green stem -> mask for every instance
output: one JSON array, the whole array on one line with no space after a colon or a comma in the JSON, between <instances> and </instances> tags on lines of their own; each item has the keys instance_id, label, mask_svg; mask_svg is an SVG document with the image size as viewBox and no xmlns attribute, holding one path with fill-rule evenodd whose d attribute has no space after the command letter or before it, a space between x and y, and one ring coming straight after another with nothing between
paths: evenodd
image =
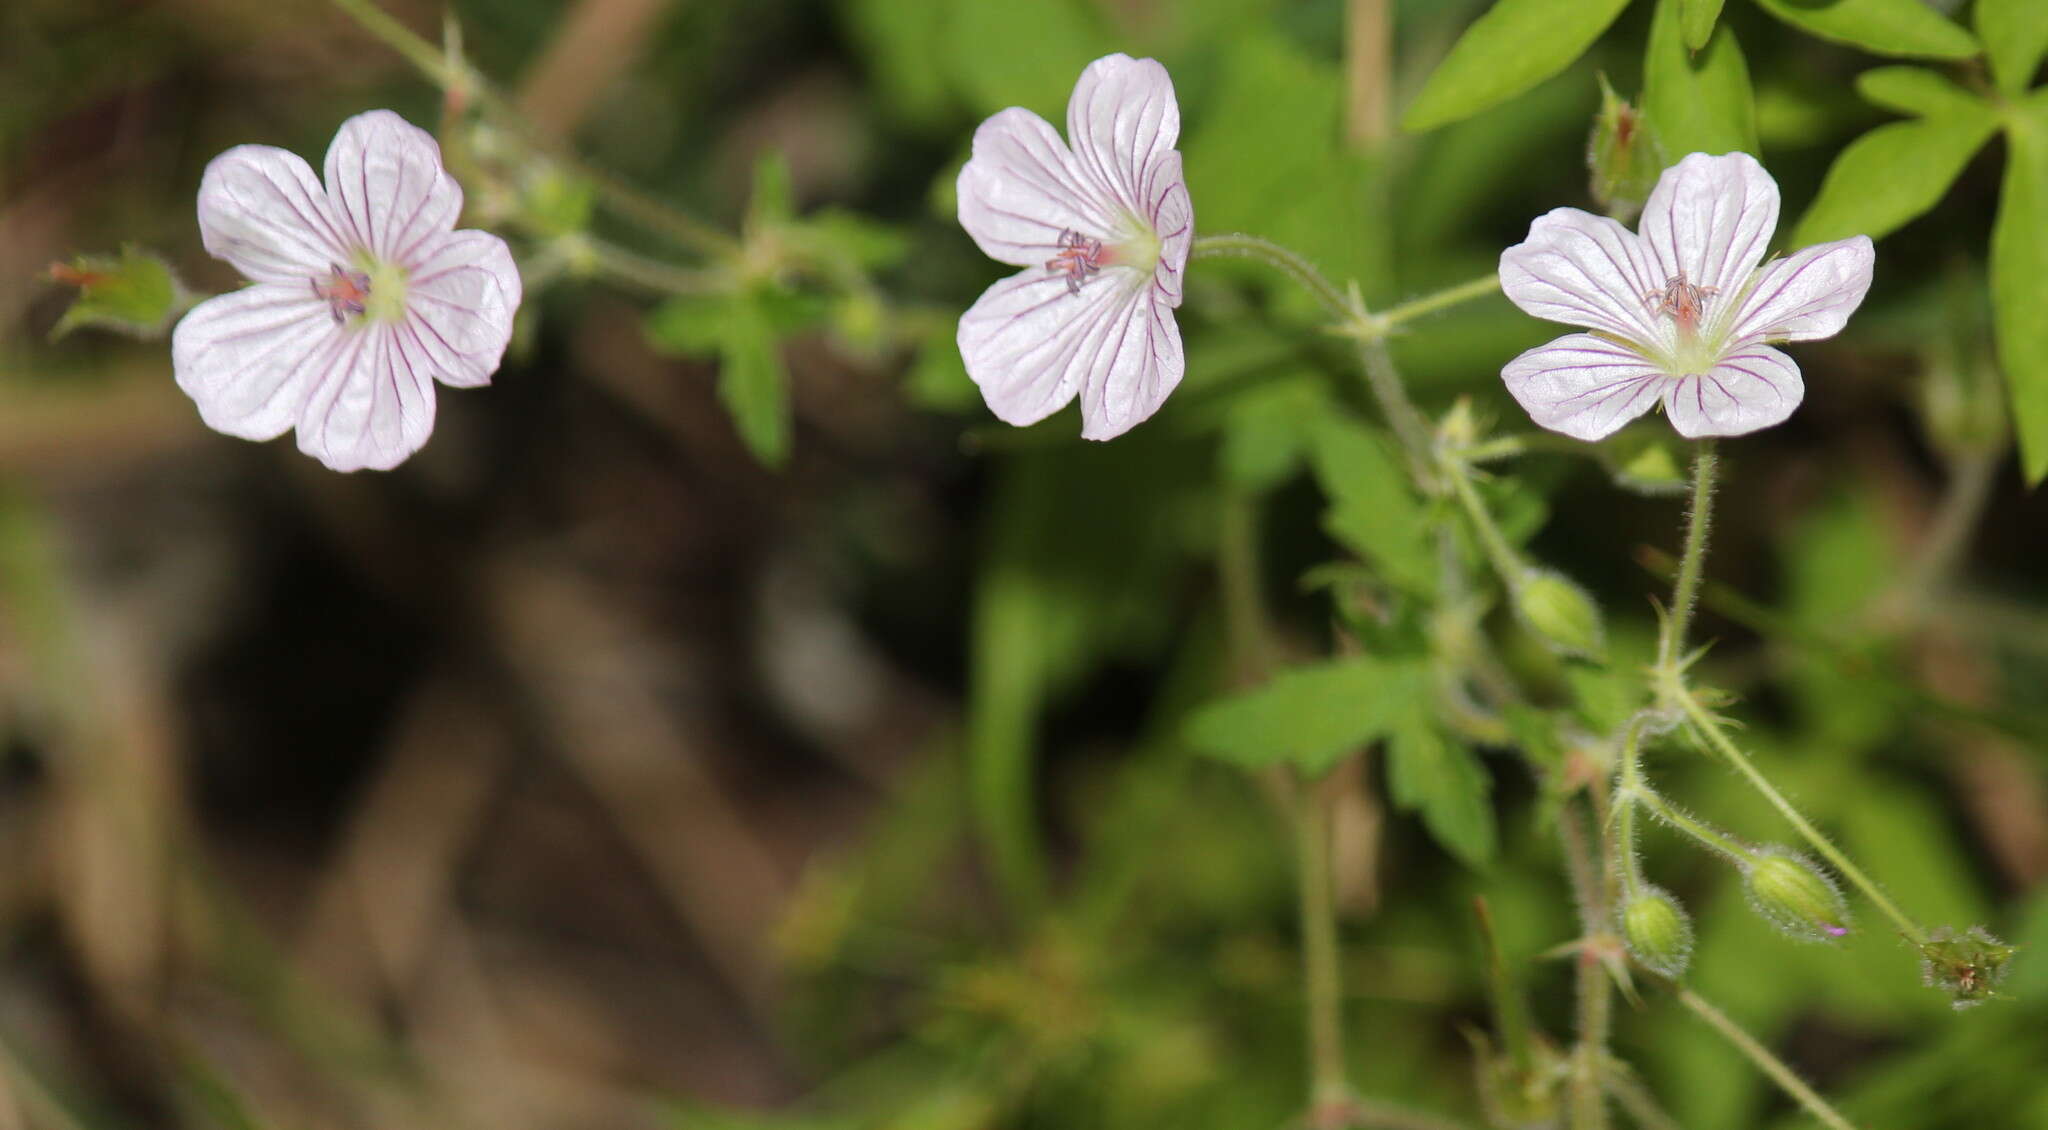
<instances>
[{"instance_id":1,"label":"green stem","mask_svg":"<svg viewBox=\"0 0 2048 1130\"><path fill-rule=\"evenodd\" d=\"M1676 991L1679 1000L1746 1056L1761 1070L1797 1101L1818 1121L1832 1130L1857 1130L1854 1126L1784 1063L1745 1030L1691 989L1681 986Z\"/></svg>"},{"instance_id":2,"label":"green stem","mask_svg":"<svg viewBox=\"0 0 2048 1130\"><path fill-rule=\"evenodd\" d=\"M1372 320L1374 329L1383 334L1405 323L1437 311L1497 292L1499 288L1499 275L1493 274L1444 289L1395 306L1379 314Z\"/></svg>"},{"instance_id":3,"label":"green stem","mask_svg":"<svg viewBox=\"0 0 2048 1130\"><path fill-rule=\"evenodd\" d=\"M1596 870L1582 821L1568 808L1557 821L1571 883L1581 922L1581 947L1576 959L1576 1020L1577 1042L1572 1055L1569 1080L1570 1130L1606 1130L1609 1120L1601 1081L1611 1026L1611 986L1595 948L1611 937L1608 884L1612 852L1602 852L1602 862Z\"/></svg>"},{"instance_id":4,"label":"green stem","mask_svg":"<svg viewBox=\"0 0 2048 1130\"><path fill-rule=\"evenodd\" d=\"M1369 388L1385 417L1407 452L1411 471L1419 488L1430 495L1438 494L1441 488L1433 468L1432 452L1434 447L1431 427L1410 399L1383 339L1377 338L1359 342L1359 355Z\"/></svg>"},{"instance_id":5,"label":"green stem","mask_svg":"<svg viewBox=\"0 0 2048 1130\"><path fill-rule=\"evenodd\" d=\"M1466 1124L1432 1114L1421 1112L1374 1100L1360 1100L1351 1102L1345 1123L1356 1130L1468 1130Z\"/></svg>"},{"instance_id":6,"label":"green stem","mask_svg":"<svg viewBox=\"0 0 2048 1130\"><path fill-rule=\"evenodd\" d=\"M1191 245L1191 258L1231 257L1253 259L1279 270L1312 294L1335 319L1347 322L1355 317L1356 311L1348 299L1306 258L1281 245L1250 234L1232 233L1197 237Z\"/></svg>"},{"instance_id":7,"label":"green stem","mask_svg":"<svg viewBox=\"0 0 2048 1130\"><path fill-rule=\"evenodd\" d=\"M1267 678L1277 664L1278 652L1260 588L1261 570L1258 553L1258 520L1256 500L1245 492L1225 489L1219 521L1218 569L1233 680L1240 687L1252 687Z\"/></svg>"},{"instance_id":8,"label":"green stem","mask_svg":"<svg viewBox=\"0 0 2048 1130\"><path fill-rule=\"evenodd\" d=\"M1641 1130L1683 1130L1682 1126L1660 1106L1648 1089L1620 1061L1611 1061L1603 1075L1603 1083L1609 1095L1617 1101Z\"/></svg>"},{"instance_id":9,"label":"green stem","mask_svg":"<svg viewBox=\"0 0 2048 1130\"><path fill-rule=\"evenodd\" d=\"M1712 495L1717 469L1715 441L1710 438L1700 441L1694 461L1693 488L1685 545L1670 607L1661 628L1657 664L1660 670L1675 681L1691 615L1697 600L1711 519Z\"/></svg>"},{"instance_id":10,"label":"green stem","mask_svg":"<svg viewBox=\"0 0 2048 1130\"><path fill-rule=\"evenodd\" d=\"M1901 911L1879 887L1783 796L1721 729L1720 725L1689 690L1680 685L1676 690L1679 707L1698 734L1776 808L1782 817L1830 864L1888 917L1907 940L1917 946L1925 944L1925 935L1918 925Z\"/></svg>"},{"instance_id":11,"label":"green stem","mask_svg":"<svg viewBox=\"0 0 2048 1130\"><path fill-rule=\"evenodd\" d=\"M720 279L713 272L681 268L634 252L605 240L582 236L582 249L598 272L658 294L679 295L702 295L718 288Z\"/></svg>"},{"instance_id":12,"label":"green stem","mask_svg":"<svg viewBox=\"0 0 2048 1130\"><path fill-rule=\"evenodd\" d=\"M1639 782L1627 799L1643 806L1684 834L1693 838L1710 849L1726 855L1739 863L1753 861L1757 854L1737 840L1692 817L1674 806L1653 790Z\"/></svg>"},{"instance_id":13,"label":"green stem","mask_svg":"<svg viewBox=\"0 0 2048 1130\"><path fill-rule=\"evenodd\" d=\"M1352 1099L1346 1075L1341 1012L1341 988L1331 866L1331 839L1334 798L1329 780L1305 783L1296 817L1301 928L1303 943L1307 1028L1311 1057L1310 1106L1312 1123L1316 1113L1343 1107Z\"/></svg>"},{"instance_id":14,"label":"green stem","mask_svg":"<svg viewBox=\"0 0 2048 1130\"><path fill-rule=\"evenodd\" d=\"M1512 593L1522 585L1527 569L1490 515L1465 466L1452 459L1446 458L1438 460L1444 476L1450 483L1487 557L1507 589Z\"/></svg>"}]
</instances>

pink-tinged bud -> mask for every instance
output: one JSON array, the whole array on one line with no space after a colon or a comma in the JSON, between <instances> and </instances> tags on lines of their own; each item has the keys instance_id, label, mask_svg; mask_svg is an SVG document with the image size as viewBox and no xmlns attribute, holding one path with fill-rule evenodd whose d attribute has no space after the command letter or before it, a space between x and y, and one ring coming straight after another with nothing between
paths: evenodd
<instances>
[{"instance_id":1,"label":"pink-tinged bud","mask_svg":"<svg viewBox=\"0 0 2048 1130\"><path fill-rule=\"evenodd\" d=\"M1688 915L1674 897L1659 887L1647 885L1623 903L1618 914L1622 935L1631 955L1645 967L1668 978L1679 979L1688 965L1693 939L1693 931Z\"/></svg>"},{"instance_id":2,"label":"pink-tinged bud","mask_svg":"<svg viewBox=\"0 0 2048 1130\"><path fill-rule=\"evenodd\" d=\"M1633 218L1643 207L1665 166L1662 152L1640 110L1616 94L1603 73L1598 76L1602 99L1588 143L1588 163L1591 176L1590 195L1610 216L1624 220Z\"/></svg>"},{"instance_id":3,"label":"pink-tinged bud","mask_svg":"<svg viewBox=\"0 0 2048 1130\"><path fill-rule=\"evenodd\" d=\"M1924 984L1948 993L1956 1010L1965 1009L1998 995L1995 989L2005 977L2016 948L2002 942L1980 926L1973 926L1959 933L1948 927L1938 928L1919 946Z\"/></svg>"},{"instance_id":4,"label":"pink-tinged bud","mask_svg":"<svg viewBox=\"0 0 2048 1130\"><path fill-rule=\"evenodd\" d=\"M1802 941L1832 942L1849 934L1849 911L1843 898L1831 879L1809 860L1786 849L1772 846L1763 850L1745 866L1745 888L1753 908L1786 935Z\"/></svg>"}]
</instances>

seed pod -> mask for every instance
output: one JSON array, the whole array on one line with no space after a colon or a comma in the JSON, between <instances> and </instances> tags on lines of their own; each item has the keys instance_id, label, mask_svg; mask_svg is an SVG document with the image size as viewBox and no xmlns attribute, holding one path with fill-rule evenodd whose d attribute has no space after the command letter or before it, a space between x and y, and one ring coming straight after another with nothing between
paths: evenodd
<instances>
[{"instance_id":1,"label":"seed pod","mask_svg":"<svg viewBox=\"0 0 2048 1130\"><path fill-rule=\"evenodd\" d=\"M1949 994L1956 1010L1966 1009L1998 995L1996 989L2007 973L2016 948L2001 941L1979 925L1960 932L1948 927L1937 928L1920 947L1923 982Z\"/></svg>"},{"instance_id":2,"label":"seed pod","mask_svg":"<svg viewBox=\"0 0 2048 1130\"><path fill-rule=\"evenodd\" d=\"M1598 659L1604 652L1604 628L1599 608L1584 591L1571 581L1554 571L1531 568L1524 573L1515 591L1516 610L1525 624L1554 648L1565 655Z\"/></svg>"},{"instance_id":3,"label":"seed pod","mask_svg":"<svg viewBox=\"0 0 2048 1130\"><path fill-rule=\"evenodd\" d=\"M1831 942L1849 933L1849 913L1845 902L1832 880L1807 858L1780 847L1763 848L1745 867L1745 888L1753 908L1786 935L1803 941Z\"/></svg>"},{"instance_id":4,"label":"seed pod","mask_svg":"<svg viewBox=\"0 0 2048 1130\"><path fill-rule=\"evenodd\" d=\"M1629 952L1642 965L1668 978L1679 979L1688 964L1694 936L1689 917L1676 899L1663 889L1652 885L1646 885L1623 903L1618 913L1619 924Z\"/></svg>"}]
</instances>

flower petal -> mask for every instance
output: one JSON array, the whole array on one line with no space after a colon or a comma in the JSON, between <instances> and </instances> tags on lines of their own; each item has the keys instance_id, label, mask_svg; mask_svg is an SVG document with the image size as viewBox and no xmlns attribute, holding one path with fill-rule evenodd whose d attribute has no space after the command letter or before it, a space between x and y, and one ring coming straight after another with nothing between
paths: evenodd
<instances>
[{"instance_id":1,"label":"flower petal","mask_svg":"<svg viewBox=\"0 0 2048 1130\"><path fill-rule=\"evenodd\" d=\"M1153 286L1115 268L1070 294L1066 277L1033 267L992 285L960 321L957 341L968 370L995 416L1013 425L1029 425L1050 415L1080 394L1085 438L1107 440L1152 415L1180 380L1186 367L1179 334L1168 307L1156 298Z\"/></svg>"},{"instance_id":2,"label":"flower petal","mask_svg":"<svg viewBox=\"0 0 2048 1130\"><path fill-rule=\"evenodd\" d=\"M505 241L490 233L464 229L424 245L418 267L408 283L406 317L393 329L404 359L415 368L453 387L485 386L502 361L522 294L522 281Z\"/></svg>"},{"instance_id":3,"label":"flower petal","mask_svg":"<svg viewBox=\"0 0 2048 1130\"><path fill-rule=\"evenodd\" d=\"M1859 236L1809 247L1766 266L1745 301L1732 334L1734 339L1815 340L1838 333L1864 298L1872 281L1875 251L1868 236Z\"/></svg>"},{"instance_id":4,"label":"flower petal","mask_svg":"<svg viewBox=\"0 0 2048 1130\"><path fill-rule=\"evenodd\" d=\"M334 264L348 261L350 249L325 193L309 166L295 154L271 146L243 145L227 150L207 164L198 196L198 220L207 253L232 263L244 276L256 282L294 284L306 290L314 277L326 277Z\"/></svg>"},{"instance_id":5,"label":"flower petal","mask_svg":"<svg viewBox=\"0 0 2048 1130\"><path fill-rule=\"evenodd\" d=\"M432 377L409 363L391 325L368 324L350 331L322 369L297 427L298 447L335 471L389 470L423 446L432 431L435 415L435 396Z\"/></svg>"},{"instance_id":6,"label":"flower petal","mask_svg":"<svg viewBox=\"0 0 2048 1130\"><path fill-rule=\"evenodd\" d=\"M1640 239L1614 220L1570 208L1556 208L1533 222L1527 240L1503 251L1500 261L1501 287L1508 298L1524 311L1542 319L1606 331L1649 346L1669 348L1670 327L1654 316L1654 293L1664 288Z\"/></svg>"},{"instance_id":7,"label":"flower petal","mask_svg":"<svg viewBox=\"0 0 2048 1130\"><path fill-rule=\"evenodd\" d=\"M464 203L462 189L443 169L439 147L433 137L390 110L373 110L349 118L338 131L325 157L325 180L337 214L362 248L385 260L408 266L421 243L451 231Z\"/></svg>"},{"instance_id":8,"label":"flower petal","mask_svg":"<svg viewBox=\"0 0 2048 1130\"><path fill-rule=\"evenodd\" d=\"M1803 399L1803 383L1797 365L1785 354L1768 346L1752 345L1738 349L1721 360L1706 374L1674 378L1664 391L1664 405L1674 427L1687 438L1741 435L1780 423L1787 418Z\"/></svg>"},{"instance_id":9,"label":"flower petal","mask_svg":"<svg viewBox=\"0 0 2048 1130\"><path fill-rule=\"evenodd\" d=\"M1154 283L1162 300L1171 308L1177 308L1182 302L1184 270L1190 254L1194 231L1193 214L1182 169L1182 155L1177 151L1170 150L1154 157L1147 172L1144 202L1160 242L1159 258L1154 273Z\"/></svg>"},{"instance_id":10,"label":"flower petal","mask_svg":"<svg viewBox=\"0 0 2048 1130\"><path fill-rule=\"evenodd\" d=\"M1695 152L1664 172L1644 207L1639 230L1659 273L1653 284L1660 289L1676 277L1710 292L1705 308L1711 315L1716 301L1731 302L1763 257L1777 224L1780 196L1774 180L1750 154L1734 152L1717 157Z\"/></svg>"},{"instance_id":11,"label":"flower petal","mask_svg":"<svg viewBox=\"0 0 2048 1130\"><path fill-rule=\"evenodd\" d=\"M1148 166L1155 155L1174 149L1181 123L1173 85L1165 68L1154 59L1135 59L1120 53L1097 59L1084 70L1070 97L1066 131L1079 167L1132 212L1145 215Z\"/></svg>"},{"instance_id":12,"label":"flower petal","mask_svg":"<svg viewBox=\"0 0 2048 1130\"><path fill-rule=\"evenodd\" d=\"M203 421L218 432L254 440L267 440L282 434L296 423L318 365L346 335L327 306L303 286L259 284L207 300L190 311L176 326L171 341L176 382L196 403Z\"/></svg>"},{"instance_id":13,"label":"flower petal","mask_svg":"<svg viewBox=\"0 0 2048 1130\"><path fill-rule=\"evenodd\" d=\"M1039 265L1058 254L1060 234L1068 230L1106 241L1119 227L1105 193L1088 174L1081 172L1067 147L1047 121L1021 108L1009 108L987 119L975 132L972 157L962 169L957 182L959 221L983 252L997 261L1020 266Z\"/></svg>"},{"instance_id":14,"label":"flower petal","mask_svg":"<svg viewBox=\"0 0 2048 1130\"><path fill-rule=\"evenodd\" d=\"M1603 439L1652 407L1669 377L1632 351L1590 334L1571 334L1527 351L1508 363L1502 374L1508 390L1539 426L1587 441Z\"/></svg>"}]
</instances>

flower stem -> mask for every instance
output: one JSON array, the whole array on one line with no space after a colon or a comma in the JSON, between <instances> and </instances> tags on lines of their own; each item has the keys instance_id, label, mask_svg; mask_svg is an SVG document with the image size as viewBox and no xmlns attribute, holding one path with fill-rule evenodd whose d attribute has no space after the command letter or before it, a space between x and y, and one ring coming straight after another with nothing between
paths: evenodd
<instances>
[{"instance_id":1,"label":"flower stem","mask_svg":"<svg viewBox=\"0 0 2048 1130\"><path fill-rule=\"evenodd\" d=\"M1576 1042L1569 1069L1570 1130L1606 1130L1608 1119L1602 1079L1611 1024L1611 990L1608 973L1602 965L1597 949L1610 938L1609 888L1612 852L1603 852L1597 870L1587 841L1584 824L1568 806L1557 820L1569 876L1581 922L1581 944L1576 959Z\"/></svg>"},{"instance_id":2,"label":"flower stem","mask_svg":"<svg viewBox=\"0 0 2048 1130\"><path fill-rule=\"evenodd\" d=\"M708 293L718 287L718 277L712 272L680 268L659 260L647 257L605 240L584 236L581 247L599 272L657 294L696 295Z\"/></svg>"},{"instance_id":3,"label":"flower stem","mask_svg":"<svg viewBox=\"0 0 2048 1130\"><path fill-rule=\"evenodd\" d=\"M1740 1026L1690 988L1681 986L1676 991L1679 1000L1752 1061L1756 1066L1803 1106L1815 1119L1832 1130L1857 1130L1852 1124L1783 1062Z\"/></svg>"},{"instance_id":4,"label":"flower stem","mask_svg":"<svg viewBox=\"0 0 2048 1130\"><path fill-rule=\"evenodd\" d=\"M1368 386L1388 422L1406 450L1417 486L1427 494L1438 495L1441 489L1432 461L1433 442L1431 429L1408 395L1383 338L1360 341L1359 353ZM1357 304L1360 316L1365 317L1362 304Z\"/></svg>"},{"instance_id":5,"label":"flower stem","mask_svg":"<svg viewBox=\"0 0 2048 1130\"><path fill-rule=\"evenodd\" d=\"M1506 587L1511 593L1520 586L1527 569L1499 529L1478 493L1466 466L1454 459L1445 458L1438 461L1461 505L1490 562Z\"/></svg>"},{"instance_id":6,"label":"flower stem","mask_svg":"<svg viewBox=\"0 0 2048 1130\"><path fill-rule=\"evenodd\" d=\"M1304 782L1296 815L1301 928L1302 932L1307 1022L1311 1061L1310 1096L1311 1122L1317 1112L1344 1107L1352 1098L1346 1075L1341 1009L1341 988L1331 868L1331 839L1334 798L1332 779Z\"/></svg>"},{"instance_id":7,"label":"flower stem","mask_svg":"<svg viewBox=\"0 0 2048 1130\"><path fill-rule=\"evenodd\" d=\"M1675 683L1690 618L1698 597L1711 518L1712 498L1718 463L1714 439L1701 439L1696 452L1693 470L1693 489L1684 548L1671 604L1660 630L1657 667Z\"/></svg>"},{"instance_id":8,"label":"flower stem","mask_svg":"<svg viewBox=\"0 0 2048 1130\"><path fill-rule=\"evenodd\" d=\"M1409 321L1499 291L1499 275L1491 274L1392 307L1372 319L1374 329L1382 334Z\"/></svg>"},{"instance_id":9,"label":"flower stem","mask_svg":"<svg viewBox=\"0 0 2048 1130\"><path fill-rule=\"evenodd\" d=\"M1240 233L1196 237L1191 246L1191 258L1233 257L1257 260L1282 272L1311 293L1333 317L1341 321L1350 321L1356 313L1352 304L1310 261L1290 249L1260 237Z\"/></svg>"},{"instance_id":10,"label":"flower stem","mask_svg":"<svg viewBox=\"0 0 2048 1130\"><path fill-rule=\"evenodd\" d=\"M1697 734L1744 777L1821 856L1886 915L1909 942L1917 946L1925 944L1925 935L1917 923L1903 913L1877 885L1783 796L1727 736L1720 724L1705 708L1691 691L1681 685L1676 688L1677 704Z\"/></svg>"},{"instance_id":11,"label":"flower stem","mask_svg":"<svg viewBox=\"0 0 2048 1130\"><path fill-rule=\"evenodd\" d=\"M1756 859L1756 853L1735 839L1690 816L1674 806L1653 790L1639 783L1631 795L1624 799L1632 803L1622 810L1619 819L1626 819L1629 814L1627 809L1639 804L1684 834L1691 837L1710 849L1723 854L1741 864ZM1637 872L1638 868L1631 858L1629 870ZM1629 838L1623 838L1624 848L1633 842Z\"/></svg>"}]
</instances>

